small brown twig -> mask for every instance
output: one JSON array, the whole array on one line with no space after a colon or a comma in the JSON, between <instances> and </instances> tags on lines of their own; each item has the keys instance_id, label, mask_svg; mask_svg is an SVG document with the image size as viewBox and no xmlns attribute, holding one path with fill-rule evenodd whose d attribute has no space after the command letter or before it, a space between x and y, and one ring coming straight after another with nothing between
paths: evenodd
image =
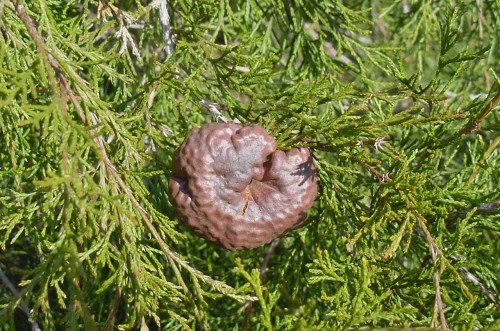
<instances>
[{"instance_id":1,"label":"small brown twig","mask_svg":"<svg viewBox=\"0 0 500 331\"><path fill-rule=\"evenodd\" d=\"M17 15L25 25L30 36L35 42L38 52L43 55L46 60L55 73L58 79L61 92L61 96L66 94L74 105L78 114L84 124L88 123L87 122L85 114L78 102L67 81L61 71L58 63L54 56L47 51L43 38L38 32L35 23L28 15L21 4L19 4L19 0L14 0L13 2Z\"/></svg>"},{"instance_id":2,"label":"small brown twig","mask_svg":"<svg viewBox=\"0 0 500 331\"><path fill-rule=\"evenodd\" d=\"M500 214L500 199L498 199L491 202L484 203L476 207L475 208L474 215L496 215ZM447 220L452 220L454 218L461 216L465 216L470 213L473 209L464 209L466 210L461 210L454 212L449 213L447 218L449 219Z\"/></svg>"},{"instance_id":3,"label":"small brown twig","mask_svg":"<svg viewBox=\"0 0 500 331\"><path fill-rule=\"evenodd\" d=\"M423 233L428 245L433 264L433 279L435 291L434 310L434 314L432 320L432 327L437 327L443 330L449 330L449 329L444 312L444 308L441 293L440 275L442 271L441 269L447 267L453 268L437 245L427 227L424 217L415 211L415 204L407 197L403 191L397 190L398 193L406 205L408 209L414 211L413 214L417 221L419 227L418 231ZM439 315L439 323L437 326L436 316ZM442 263L439 266L438 263Z\"/></svg>"},{"instance_id":4,"label":"small brown twig","mask_svg":"<svg viewBox=\"0 0 500 331\"><path fill-rule=\"evenodd\" d=\"M268 269L268 265L272 255L281 241L281 238L277 238L272 241L263 253L263 260L260 268L259 275L262 283L264 281L265 277L265 273L266 273Z\"/></svg>"},{"instance_id":5,"label":"small brown twig","mask_svg":"<svg viewBox=\"0 0 500 331\"><path fill-rule=\"evenodd\" d=\"M480 288L482 294L498 309L500 309L500 305L497 300L495 294L491 291L474 275L466 268L461 266L458 270L464 275L465 279L469 281L476 286Z\"/></svg>"},{"instance_id":6,"label":"small brown twig","mask_svg":"<svg viewBox=\"0 0 500 331\"><path fill-rule=\"evenodd\" d=\"M36 321L32 319L32 315L29 308L26 305L23 301L24 300L20 300L18 306L18 307L26 316L28 320L31 325L31 330L34 331L41 331L40 327ZM17 289L13 283L12 283L8 277L3 271L1 267L0 268L0 279L1 281L8 290L16 297L20 298L22 295Z\"/></svg>"},{"instance_id":7,"label":"small brown twig","mask_svg":"<svg viewBox=\"0 0 500 331\"><path fill-rule=\"evenodd\" d=\"M500 89L496 94L486 105L477 116L473 118L460 130L455 134L447 137L441 140L439 145L444 146L461 136L466 135L475 131L479 129L481 123L486 117L497 105L500 101Z\"/></svg>"},{"instance_id":8,"label":"small brown twig","mask_svg":"<svg viewBox=\"0 0 500 331\"><path fill-rule=\"evenodd\" d=\"M449 330L444 313L444 308L441 295L440 280L440 271L438 265L438 255L442 255L439 249L432 236L428 230L426 226L424 221L419 217L418 222L420 228L423 232L427 241L429 248L430 253L432 258L434 271L433 276L434 285L435 289L435 298L434 313L439 315L440 323L439 327L445 330Z\"/></svg>"},{"instance_id":9,"label":"small brown twig","mask_svg":"<svg viewBox=\"0 0 500 331\"><path fill-rule=\"evenodd\" d=\"M110 331L115 329L115 325L116 317L118 311L119 305L121 298L121 288L117 287L115 292L115 296L113 305L104 325L103 330L106 331Z\"/></svg>"},{"instance_id":10,"label":"small brown twig","mask_svg":"<svg viewBox=\"0 0 500 331\"><path fill-rule=\"evenodd\" d=\"M480 124L484 119L496 106L500 100L500 89L493 98L487 104L479 114L465 125L458 133L458 135L465 135L470 133L478 129Z\"/></svg>"}]
</instances>

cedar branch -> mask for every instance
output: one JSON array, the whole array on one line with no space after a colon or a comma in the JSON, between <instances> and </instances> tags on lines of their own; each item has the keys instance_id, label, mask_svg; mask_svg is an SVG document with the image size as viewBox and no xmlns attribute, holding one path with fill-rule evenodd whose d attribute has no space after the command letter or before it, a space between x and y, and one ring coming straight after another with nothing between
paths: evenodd
<instances>
[{"instance_id":1,"label":"cedar branch","mask_svg":"<svg viewBox=\"0 0 500 331\"><path fill-rule=\"evenodd\" d=\"M176 276L188 298L193 298L187 287L183 282L182 277L179 271L175 272L176 268L175 263L194 276L216 288L223 293L229 294L231 288L223 282L216 281L193 268L185 261L171 250L162 238L154 225L149 218L148 214L141 205L112 162L106 151L104 138L96 135L94 129L88 129L87 133L91 136L100 156L100 161L104 164L106 171L117 183L120 188L130 200L150 232L174 269ZM75 108L83 124L96 126L98 124L96 116L90 116L90 124L85 114L82 107L78 101L65 76L63 75L58 62L48 51L43 38L38 32L34 22L24 9L18 0L13 0L17 15L25 25L29 34L34 41L39 52L53 69L58 79L61 90L61 95L67 95ZM246 299L254 300L253 296Z\"/></svg>"}]
</instances>

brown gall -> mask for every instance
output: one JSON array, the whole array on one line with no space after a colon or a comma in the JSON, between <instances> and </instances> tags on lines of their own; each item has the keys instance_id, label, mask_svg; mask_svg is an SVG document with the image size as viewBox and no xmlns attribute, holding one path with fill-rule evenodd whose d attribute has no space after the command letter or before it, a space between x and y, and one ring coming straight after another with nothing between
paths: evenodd
<instances>
[{"instance_id":1,"label":"brown gall","mask_svg":"<svg viewBox=\"0 0 500 331\"><path fill-rule=\"evenodd\" d=\"M236 123L212 123L190 130L185 140L176 152L173 161L173 171L169 179L169 190L170 198L180 218L182 224L210 242L231 250L251 249L267 243L289 231L303 225L308 210L312 205L317 194L317 177L310 150L306 148L294 148L285 152L276 149L276 141L261 127L257 125L244 126Z\"/></svg>"}]
</instances>

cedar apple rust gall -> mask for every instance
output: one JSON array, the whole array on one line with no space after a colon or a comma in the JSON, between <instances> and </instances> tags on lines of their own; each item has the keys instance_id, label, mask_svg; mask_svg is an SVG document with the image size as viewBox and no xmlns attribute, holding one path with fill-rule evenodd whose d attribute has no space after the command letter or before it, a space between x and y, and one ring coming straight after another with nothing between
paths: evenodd
<instances>
[{"instance_id":1,"label":"cedar apple rust gall","mask_svg":"<svg viewBox=\"0 0 500 331\"><path fill-rule=\"evenodd\" d=\"M190 131L185 140L176 152L173 161L173 171L169 179L169 190L170 198L180 218L182 224L210 242L230 250L241 250L254 248L267 243L287 232L302 225L308 210L312 205L317 194L317 177L310 150L306 148L294 148L287 151L276 150L276 141L261 127L257 125L246 126L234 123L211 123Z\"/></svg>"}]
</instances>

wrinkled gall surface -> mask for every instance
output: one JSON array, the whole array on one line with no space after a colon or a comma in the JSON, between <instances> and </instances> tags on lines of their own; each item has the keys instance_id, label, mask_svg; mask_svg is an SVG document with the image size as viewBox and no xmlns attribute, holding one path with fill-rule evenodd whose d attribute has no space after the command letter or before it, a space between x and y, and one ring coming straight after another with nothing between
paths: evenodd
<instances>
[{"instance_id":1,"label":"wrinkled gall surface","mask_svg":"<svg viewBox=\"0 0 500 331\"><path fill-rule=\"evenodd\" d=\"M304 221L307 211L312 205L317 193L317 178L310 151L306 148L294 148L286 152L276 149L276 142L263 128L257 125L245 126L233 123L211 123L190 131L187 137L174 156L173 172L169 180L170 198L180 216L182 223L197 234L211 242L231 250L250 249L269 242L291 229L299 227Z\"/></svg>"}]
</instances>

